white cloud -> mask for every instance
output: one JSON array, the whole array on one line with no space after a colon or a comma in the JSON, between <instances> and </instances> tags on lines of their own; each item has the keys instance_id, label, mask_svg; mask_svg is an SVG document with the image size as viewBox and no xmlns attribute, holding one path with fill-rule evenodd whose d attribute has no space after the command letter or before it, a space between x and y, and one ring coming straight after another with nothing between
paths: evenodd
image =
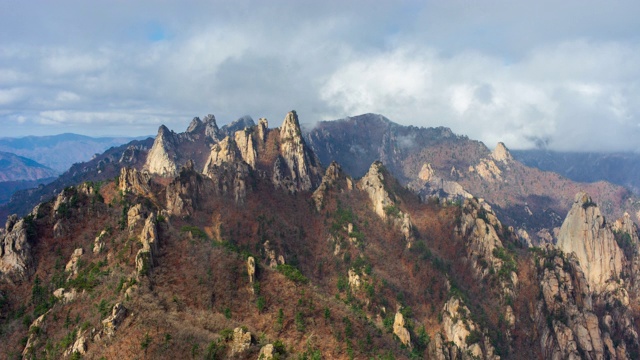
<instances>
[{"instance_id":1,"label":"white cloud","mask_svg":"<svg viewBox=\"0 0 640 360\"><path fill-rule=\"evenodd\" d=\"M7 89L0 89L0 106L10 105L18 101L23 99L26 92L24 88L11 88Z\"/></svg>"},{"instance_id":2,"label":"white cloud","mask_svg":"<svg viewBox=\"0 0 640 360\"><path fill-rule=\"evenodd\" d=\"M52 133L75 129L87 133L153 134L161 122L181 132L192 117L214 113L222 124L245 114L268 117L275 127L289 109L297 109L304 123L375 111L403 124L451 127L454 131L493 145L499 140L514 148L526 147L542 141L557 149L636 149L640 109L640 27L634 15L639 6L631 0L610 4L569 0L562 3L544 0L534 4L491 0L479 4L457 1L325 1L321 2L274 0L267 6L259 2L192 1L187 5L142 0L122 7L100 0L89 3L62 0L55 3L43 2L36 6L12 2L8 12L0 12L0 121L23 125L12 128L19 136L35 130ZM162 39L149 39L149 28L162 31Z\"/></svg>"},{"instance_id":3,"label":"white cloud","mask_svg":"<svg viewBox=\"0 0 640 360\"><path fill-rule=\"evenodd\" d=\"M630 59L640 59L640 48L615 44L593 44L578 42L537 49L516 63L505 64L498 58L476 53L464 53L451 57L440 56L432 49L407 50L401 47L371 56L358 55L335 71L321 89L322 98L343 113L363 112L368 111L382 113L396 121L427 126L449 125L457 132L485 141L490 147L498 141L504 141L513 148L533 147L538 139L548 139L551 147L559 149L601 150L610 149L636 149L636 141L622 133L640 135L637 129L638 118L629 105L630 96L640 100L639 78L633 76L625 77L619 71L628 65ZM586 63L581 58L587 54L596 54L604 49L613 49L600 56L592 55ZM605 139L600 136L602 126L607 126L612 136ZM574 129L583 137L566 135ZM585 112L591 113L588 122L584 117ZM632 74L637 70L629 69Z\"/></svg>"}]
</instances>

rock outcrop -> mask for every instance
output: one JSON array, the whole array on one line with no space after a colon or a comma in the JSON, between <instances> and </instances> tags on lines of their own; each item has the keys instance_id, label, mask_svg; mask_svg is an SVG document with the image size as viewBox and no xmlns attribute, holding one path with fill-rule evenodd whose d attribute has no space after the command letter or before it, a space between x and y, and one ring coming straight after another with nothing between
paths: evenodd
<instances>
[{"instance_id":1,"label":"rock outcrop","mask_svg":"<svg viewBox=\"0 0 640 360\"><path fill-rule=\"evenodd\" d=\"M435 172L430 163L424 163L418 175L418 178L423 181L427 182L435 176Z\"/></svg>"},{"instance_id":2,"label":"rock outcrop","mask_svg":"<svg viewBox=\"0 0 640 360\"><path fill-rule=\"evenodd\" d=\"M273 359L274 355L274 348L273 344L267 344L261 348L258 356L258 360L269 360Z\"/></svg>"},{"instance_id":3,"label":"rock outcrop","mask_svg":"<svg viewBox=\"0 0 640 360\"><path fill-rule=\"evenodd\" d=\"M247 185L249 178L251 168L255 168L257 156L250 130L247 129L236 132L235 138L227 137L217 144L212 147L210 156L204 168L203 173L213 181L216 193L223 195L229 194L233 196L237 204L243 203L247 192Z\"/></svg>"},{"instance_id":4,"label":"rock outcrop","mask_svg":"<svg viewBox=\"0 0 640 360\"><path fill-rule=\"evenodd\" d=\"M491 156L495 161L505 163L505 164L513 160L513 158L511 154L503 142L499 142L491 154Z\"/></svg>"},{"instance_id":5,"label":"rock outcrop","mask_svg":"<svg viewBox=\"0 0 640 360\"><path fill-rule=\"evenodd\" d=\"M461 350L463 354L469 354L472 358L487 359L500 359L495 355L495 351L484 335L480 328L470 317L470 310L462 303L460 299L453 297L444 306L442 314L442 325L445 337L448 341L452 342ZM484 351L482 345L484 345Z\"/></svg>"},{"instance_id":6,"label":"rock outcrop","mask_svg":"<svg viewBox=\"0 0 640 360\"><path fill-rule=\"evenodd\" d=\"M226 136L232 136L238 131L245 129L254 127L256 125L253 119L249 116L243 116L226 125L222 126L219 136L222 138Z\"/></svg>"},{"instance_id":7,"label":"rock outcrop","mask_svg":"<svg viewBox=\"0 0 640 360\"><path fill-rule=\"evenodd\" d=\"M366 192L368 195L375 213L384 220L389 220L399 227L407 243L408 249L414 240L413 227L410 216L399 210L395 201L395 195L388 191L385 176L384 166L381 162L377 161L371 165L369 170L357 184L358 188Z\"/></svg>"},{"instance_id":8,"label":"rock outcrop","mask_svg":"<svg viewBox=\"0 0 640 360\"><path fill-rule=\"evenodd\" d=\"M67 230L67 226L65 225L65 221L62 220L64 219L58 219L54 225L53 228L53 234L54 238L58 239L62 238L66 236L68 232Z\"/></svg>"},{"instance_id":9,"label":"rock outcrop","mask_svg":"<svg viewBox=\"0 0 640 360\"><path fill-rule=\"evenodd\" d=\"M383 171L383 164L377 160L371 166L368 172L361 179L357 184L359 188L367 193L373 206L374 211L381 219L387 219L388 215L388 209L396 204L391 197L385 186L385 175Z\"/></svg>"},{"instance_id":10,"label":"rock outcrop","mask_svg":"<svg viewBox=\"0 0 640 360\"><path fill-rule=\"evenodd\" d=\"M231 357L247 351L251 345L251 333L242 329L241 327L234 328L232 342L230 348Z\"/></svg>"},{"instance_id":11,"label":"rock outcrop","mask_svg":"<svg viewBox=\"0 0 640 360\"><path fill-rule=\"evenodd\" d=\"M243 161L223 161L218 164L209 163L203 172L213 183L212 189L219 195L231 195L237 204L243 204L249 189L249 184L251 172L248 164Z\"/></svg>"},{"instance_id":12,"label":"rock outcrop","mask_svg":"<svg viewBox=\"0 0 640 360\"><path fill-rule=\"evenodd\" d=\"M234 140L230 137L225 137L222 141L212 146L210 155L204 168L205 175L211 167L215 166L219 166L225 163L232 163L243 158Z\"/></svg>"},{"instance_id":13,"label":"rock outcrop","mask_svg":"<svg viewBox=\"0 0 640 360\"><path fill-rule=\"evenodd\" d=\"M29 274L29 267L33 261L31 247L28 237L30 224L32 220L28 219L16 220L14 216L8 220L5 228L5 232L4 236L0 237L0 276L6 279L20 280Z\"/></svg>"},{"instance_id":14,"label":"rock outcrop","mask_svg":"<svg viewBox=\"0 0 640 360\"><path fill-rule=\"evenodd\" d=\"M187 216L191 214L200 207L200 203L209 197L212 193L212 186L206 182L204 177L194 170L193 162L188 162L181 170L179 175L166 187L166 207L167 211L170 215L181 216Z\"/></svg>"},{"instance_id":15,"label":"rock outcrop","mask_svg":"<svg viewBox=\"0 0 640 360\"><path fill-rule=\"evenodd\" d=\"M332 162L327 168L320 184L317 189L313 192L312 199L314 200L317 210L320 211L324 204L326 194L332 189L342 190L340 191L348 190L352 190L353 186L353 182L350 177L347 177L338 163Z\"/></svg>"},{"instance_id":16,"label":"rock outcrop","mask_svg":"<svg viewBox=\"0 0 640 360\"><path fill-rule=\"evenodd\" d=\"M128 228L131 233L137 228L139 224L143 223L146 218L148 214L148 210L140 204L133 205L127 212L127 220Z\"/></svg>"},{"instance_id":17,"label":"rock outcrop","mask_svg":"<svg viewBox=\"0 0 640 360\"><path fill-rule=\"evenodd\" d=\"M588 281L575 253L565 254L552 246L547 244L540 252L536 264L541 290L541 298L538 302L535 311L535 320L543 357L551 359L559 358L568 359L627 359L626 353L631 350L638 351L638 335L631 313L628 308L628 296L625 290L612 281L598 294L592 293Z\"/></svg>"},{"instance_id":18,"label":"rock outcrop","mask_svg":"<svg viewBox=\"0 0 640 360\"><path fill-rule=\"evenodd\" d=\"M140 235L140 240L142 247L136 255L135 263L138 276L143 275L148 275L155 264L155 259L158 252L158 237L156 223L156 216L152 211L145 221L145 225Z\"/></svg>"},{"instance_id":19,"label":"rock outcrop","mask_svg":"<svg viewBox=\"0 0 640 360\"><path fill-rule=\"evenodd\" d=\"M153 145L147 156L144 169L150 172L158 175L167 177L176 175L178 168L176 150L177 135L162 124L159 129Z\"/></svg>"},{"instance_id":20,"label":"rock outcrop","mask_svg":"<svg viewBox=\"0 0 640 360\"><path fill-rule=\"evenodd\" d=\"M271 248L270 242L267 239L263 245L266 258L266 263L268 263L270 268L274 269L280 264L285 264L285 261L283 255L277 255L275 250Z\"/></svg>"},{"instance_id":21,"label":"rock outcrop","mask_svg":"<svg viewBox=\"0 0 640 360\"><path fill-rule=\"evenodd\" d=\"M186 132L177 134L167 128L163 124L159 129L158 134L151 149L148 154L146 162L143 168L151 173L165 177L172 177L178 175L179 169L190 161L193 161L196 167L202 168L204 165L210 152L210 147L220 141L226 132L218 129L214 115L208 115L202 121L198 118L193 119Z\"/></svg>"},{"instance_id":22,"label":"rock outcrop","mask_svg":"<svg viewBox=\"0 0 640 360\"><path fill-rule=\"evenodd\" d=\"M200 136L204 137L205 141L209 143L218 141L220 137L220 130L217 125L216 120L214 115L209 114L202 120L197 117L193 119L186 131L186 133L192 136L196 137Z\"/></svg>"},{"instance_id":23,"label":"rock outcrop","mask_svg":"<svg viewBox=\"0 0 640 360\"><path fill-rule=\"evenodd\" d=\"M65 272L68 272L70 277L74 277L77 275L78 271L78 263L84 252L83 248L79 248L75 249L69 261L66 265L65 268Z\"/></svg>"},{"instance_id":24,"label":"rock outcrop","mask_svg":"<svg viewBox=\"0 0 640 360\"><path fill-rule=\"evenodd\" d=\"M260 118L258 124L257 128L258 136L259 141L263 143L266 142L267 138L268 128L268 120L265 118Z\"/></svg>"},{"instance_id":25,"label":"rock outcrop","mask_svg":"<svg viewBox=\"0 0 640 360\"><path fill-rule=\"evenodd\" d=\"M255 258L251 256L249 256L247 260L247 272L249 277L249 281L252 285L253 284L255 280L256 269Z\"/></svg>"},{"instance_id":26,"label":"rock outcrop","mask_svg":"<svg viewBox=\"0 0 640 360\"><path fill-rule=\"evenodd\" d=\"M625 272L628 273L629 277L628 290L636 294L636 296L640 295L640 240L638 234L638 228L628 213L624 213L622 217L615 221L612 227L616 241L622 249L626 259L628 268Z\"/></svg>"},{"instance_id":27,"label":"rock outcrop","mask_svg":"<svg viewBox=\"0 0 640 360\"><path fill-rule=\"evenodd\" d=\"M150 184L151 180L149 174L145 172L140 172L134 168L122 168L120 173L119 180L119 190L123 191L123 193L130 193L143 196L149 195L151 192L151 186Z\"/></svg>"},{"instance_id":28,"label":"rock outcrop","mask_svg":"<svg viewBox=\"0 0 640 360\"><path fill-rule=\"evenodd\" d=\"M64 288L60 288L58 289L57 289L53 292L53 296L63 303L68 303L76 299L76 298L78 294L76 290L72 288L72 289L68 290Z\"/></svg>"},{"instance_id":29,"label":"rock outcrop","mask_svg":"<svg viewBox=\"0 0 640 360\"><path fill-rule=\"evenodd\" d=\"M315 155L306 144L301 132L298 116L295 111L291 111L286 116L280 130L280 146L279 144L280 155L274 163L272 180L275 186L292 192L313 190L318 186L321 180L321 169L319 161Z\"/></svg>"},{"instance_id":30,"label":"rock outcrop","mask_svg":"<svg viewBox=\"0 0 640 360\"><path fill-rule=\"evenodd\" d=\"M462 201L474 197L457 182L452 180L448 180L438 175L430 163L424 163L416 179L412 181L407 185L409 189L417 193L425 201L432 199L432 198L445 199L449 201ZM460 176L458 171L453 166L448 177L453 178L457 178Z\"/></svg>"},{"instance_id":31,"label":"rock outcrop","mask_svg":"<svg viewBox=\"0 0 640 360\"><path fill-rule=\"evenodd\" d=\"M352 268L348 270L348 282L350 287L353 291L357 291L360 287L361 286L361 282L360 275Z\"/></svg>"},{"instance_id":32,"label":"rock outcrop","mask_svg":"<svg viewBox=\"0 0 640 360\"><path fill-rule=\"evenodd\" d=\"M39 337L38 338L39 333L43 331L43 327L45 316L48 314L44 313L31 323L29 327L30 333L26 344L24 349L22 353L23 358L29 358L33 351L37 342Z\"/></svg>"},{"instance_id":33,"label":"rock outcrop","mask_svg":"<svg viewBox=\"0 0 640 360\"><path fill-rule=\"evenodd\" d=\"M411 347L411 341L410 334L408 330L405 326L405 322L404 317L402 313L398 311L395 315L393 326L393 332L400 340L403 345Z\"/></svg>"},{"instance_id":34,"label":"rock outcrop","mask_svg":"<svg viewBox=\"0 0 640 360\"><path fill-rule=\"evenodd\" d=\"M623 252L616 243L611 227L605 220L598 207L586 193L578 193L570 210L558 234L557 247L568 254L574 253L579 261L591 290L598 292L604 290L608 281L615 280L619 278L623 268L624 258Z\"/></svg>"},{"instance_id":35,"label":"rock outcrop","mask_svg":"<svg viewBox=\"0 0 640 360\"><path fill-rule=\"evenodd\" d=\"M114 336L117 329L122 322L123 322L127 315L128 311L121 303L116 303L113 308L111 316L110 316L102 321L104 334L110 337Z\"/></svg>"},{"instance_id":36,"label":"rock outcrop","mask_svg":"<svg viewBox=\"0 0 640 360\"><path fill-rule=\"evenodd\" d=\"M462 212L459 225L456 229L459 234L465 239L466 244L467 258L472 262L472 266L482 278L491 272L491 267L496 273L503 266L504 260L497 256L504 248L501 240L498 234L498 230L502 232L502 225L493 212L485 208L480 200L474 198L465 200L462 207Z\"/></svg>"},{"instance_id":37,"label":"rock outcrop","mask_svg":"<svg viewBox=\"0 0 640 360\"><path fill-rule=\"evenodd\" d=\"M234 136L235 143L238 149L243 160L254 170L256 166L257 158L256 144L255 144L252 136L254 128L248 128L243 130L237 131Z\"/></svg>"}]
</instances>

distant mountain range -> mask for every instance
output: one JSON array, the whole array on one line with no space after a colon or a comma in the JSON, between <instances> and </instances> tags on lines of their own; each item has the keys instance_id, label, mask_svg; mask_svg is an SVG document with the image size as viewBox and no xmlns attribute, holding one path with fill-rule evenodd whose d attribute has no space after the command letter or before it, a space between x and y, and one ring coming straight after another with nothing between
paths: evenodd
<instances>
[{"instance_id":1,"label":"distant mountain range","mask_svg":"<svg viewBox=\"0 0 640 360\"><path fill-rule=\"evenodd\" d=\"M628 152L624 153L565 152L561 152L536 149L532 150L515 150L511 152L515 159L530 167L535 167L541 170L554 172L573 180L581 182L589 182L606 181L629 188L636 194L640 194L640 154Z\"/></svg>"},{"instance_id":2,"label":"distant mountain range","mask_svg":"<svg viewBox=\"0 0 640 360\"><path fill-rule=\"evenodd\" d=\"M56 176L59 173L48 167L28 158L11 153L0 151L0 182L26 180L34 180Z\"/></svg>"},{"instance_id":3,"label":"distant mountain range","mask_svg":"<svg viewBox=\"0 0 640 360\"><path fill-rule=\"evenodd\" d=\"M46 136L30 136L18 138L0 138L0 151L10 152L33 160L61 173L69 169L74 163L78 163L90 160L95 154L101 154L110 147L117 146L127 143L133 140L147 138L147 136L139 137L102 137L96 138L77 134L65 133L65 134Z\"/></svg>"}]
</instances>

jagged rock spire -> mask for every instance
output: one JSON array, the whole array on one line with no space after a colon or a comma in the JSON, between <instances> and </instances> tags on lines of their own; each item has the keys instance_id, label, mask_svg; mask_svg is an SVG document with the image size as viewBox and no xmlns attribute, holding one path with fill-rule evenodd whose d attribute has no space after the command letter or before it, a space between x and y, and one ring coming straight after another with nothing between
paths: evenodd
<instances>
[{"instance_id":1,"label":"jagged rock spire","mask_svg":"<svg viewBox=\"0 0 640 360\"><path fill-rule=\"evenodd\" d=\"M321 169L319 165L319 161L313 152L307 146L302 136L297 114L295 111L291 111L286 116L280 129L280 155L282 160L278 159L274 165L274 172L273 181L276 186L284 187L292 191L308 191L318 186L321 180Z\"/></svg>"},{"instance_id":2,"label":"jagged rock spire","mask_svg":"<svg viewBox=\"0 0 640 360\"><path fill-rule=\"evenodd\" d=\"M197 132L199 128L200 128L203 126L203 122L201 121L199 117L194 117L190 124L189 125L186 131L188 133L192 133Z\"/></svg>"},{"instance_id":3,"label":"jagged rock spire","mask_svg":"<svg viewBox=\"0 0 640 360\"><path fill-rule=\"evenodd\" d=\"M208 114L204 119L203 123L205 127L204 132L206 137L212 139L210 140L218 141L220 137L219 132L220 132L216 122L215 116L211 114Z\"/></svg>"},{"instance_id":4,"label":"jagged rock spire","mask_svg":"<svg viewBox=\"0 0 640 360\"><path fill-rule=\"evenodd\" d=\"M175 133L169 130L165 125L161 125L153 145L148 155L144 168L150 172L162 176L175 176L177 173L177 169L175 149Z\"/></svg>"},{"instance_id":5,"label":"jagged rock spire","mask_svg":"<svg viewBox=\"0 0 640 360\"><path fill-rule=\"evenodd\" d=\"M499 142L491 154L491 157L496 161L503 162L505 163L510 161L514 159L508 149L503 142Z\"/></svg>"},{"instance_id":6,"label":"jagged rock spire","mask_svg":"<svg viewBox=\"0 0 640 360\"><path fill-rule=\"evenodd\" d=\"M394 205L394 203L386 189L384 183L385 179L383 171L383 164L379 161L373 162L368 171L358 183L358 187L363 190L368 194L373 206L375 212L380 218L385 219L387 218L386 209L390 206Z\"/></svg>"}]
</instances>

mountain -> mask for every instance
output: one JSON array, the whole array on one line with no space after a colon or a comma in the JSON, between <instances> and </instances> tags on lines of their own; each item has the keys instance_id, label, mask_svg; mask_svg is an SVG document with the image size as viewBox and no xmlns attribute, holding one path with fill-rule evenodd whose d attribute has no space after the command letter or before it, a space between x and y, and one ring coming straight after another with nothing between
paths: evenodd
<instances>
[{"instance_id":1,"label":"mountain","mask_svg":"<svg viewBox=\"0 0 640 360\"><path fill-rule=\"evenodd\" d=\"M362 176L365 170L364 164L379 159L399 181L421 195L425 201L433 196L457 201L475 196L483 199L492 206L503 221L534 243L555 241L555 235L577 192L582 191L588 192L601 207L606 216L617 218L625 212L636 214L640 207L635 195L626 188L602 181L593 183L579 183L553 173L526 166L515 159L503 143L498 144L493 151L480 142L455 134L448 128L423 128L399 125L380 115L366 114L338 120L320 122L305 133L305 139L324 164L334 160L343 165L345 171L355 177Z\"/></svg>"},{"instance_id":2,"label":"mountain","mask_svg":"<svg viewBox=\"0 0 640 360\"><path fill-rule=\"evenodd\" d=\"M40 184L45 184L54 180L57 175L57 172L49 168L30 159L10 153L4 152L0 152L0 205L8 202L10 198L16 191L29 188L36 187Z\"/></svg>"},{"instance_id":3,"label":"mountain","mask_svg":"<svg viewBox=\"0 0 640 360\"><path fill-rule=\"evenodd\" d=\"M0 205L8 203L13 195L18 191L28 189L36 188L41 185L43 186L55 180L57 177L51 177L35 180L23 180L0 182ZM6 215L0 214L0 220L6 220Z\"/></svg>"},{"instance_id":4,"label":"mountain","mask_svg":"<svg viewBox=\"0 0 640 360\"><path fill-rule=\"evenodd\" d=\"M57 175L56 171L41 164L33 160L11 153L0 151L0 182L24 180L34 180L52 177Z\"/></svg>"},{"instance_id":5,"label":"mountain","mask_svg":"<svg viewBox=\"0 0 640 360\"><path fill-rule=\"evenodd\" d=\"M13 194L9 203L0 207L0 215L16 213L22 215L28 213L34 206L43 201L47 201L54 197L64 188L89 181L97 182L115 178L119 173L121 168L125 166L136 167L142 167L147 152L154 140L149 138L145 140L134 140L127 144L111 148L87 162L74 164L69 169L54 180L43 186L18 191Z\"/></svg>"},{"instance_id":6,"label":"mountain","mask_svg":"<svg viewBox=\"0 0 640 360\"><path fill-rule=\"evenodd\" d=\"M635 359L639 356L640 244L637 227L628 213L613 221L607 221L595 199L582 192L574 194L557 233L558 244L531 247L505 223L486 201L471 196L460 201L425 201L393 173L400 160L372 161L357 180L337 161L323 169L308 137L302 134L296 112L289 112L279 128L269 128L266 119L214 141L198 122L185 133L165 132L151 145L159 155L151 168L142 148L124 153L123 162L113 161L87 171L109 171L109 178L59 189L56 197L38 204L25 217L10 216L0 235L0 352L6 358L108 358L365 359ZM417 141L443 147L439 161L444 161L445 143L477 150L479 158L513 165L505 147L486 153L480 144L451 134L445 129L428 129L419 134L434 136ZM185 138L213 141L203 165L181 154L182 148L200 157L200 149ZM438 173L438 161L418 171L426 178ZM479 171L474 159L453 159L454 164L468 162ZM328 150L347 148L325 141ZM391 140L385 154L397 148ZM175 165L176 174L165 171Z\"/></svg>"},{"instance_id":7,"label":"mountain","mask_svg":"<svg viewBox=\"0 0 640 360\"><path fill-rule=\"evenodd\" d=\"M530 167L535 167L542 170L554 172L576 181L583 182L590 182L605 181L630 188L635 194L640 194L640 155L635 153L604 153L582 152L563 152L536 149L532 150L523 150L511 151L515 159Z\"/></svg>"},{"instance_id":8,"label":"mountain","mask_svg":"<svg viewBox=\"0 0 640 360\"><path fill-rule=\"evenodd\" d=\"M146 138L141 136L136 138L126 137L101 137L97 138L75 134L66 133L64 134L49 136L30 136L19 138L0 138L0 151L9 152L32 159L60 173L69 169L73 164L87 161L97 154L101 154L110 147L121 145L135 139L138 140Z\"/></svg>"}]
</instances>

